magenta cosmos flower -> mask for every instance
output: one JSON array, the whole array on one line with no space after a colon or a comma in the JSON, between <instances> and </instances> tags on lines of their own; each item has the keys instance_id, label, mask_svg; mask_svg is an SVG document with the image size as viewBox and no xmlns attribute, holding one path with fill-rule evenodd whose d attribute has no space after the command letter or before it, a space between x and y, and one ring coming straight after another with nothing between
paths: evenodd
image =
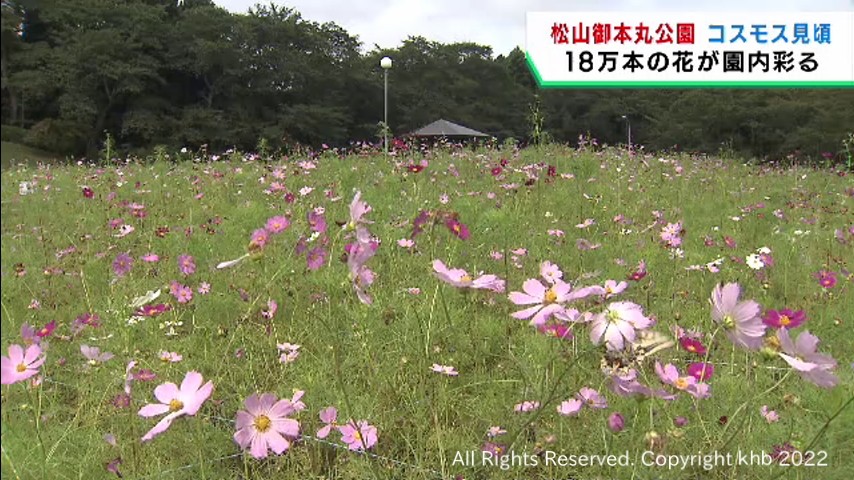
<instances>
[{"instance_id":1,"label":"magenta cosmos flower","mask_svg":"<svg viewBox=\"0 0 854 480\"><path fill-rule=\"evenodd\" d=\"M468 274L465 270L456 268L452 269L448 268L442 261L437 259L433 263L433 268L437 277L444 282L459 288L485 289L500 293L505 291L505 282L495 275L481 275L475 278Z\"/></svg>"},{"instance_id":2,"label":"magenta cosmos flower","mask_svg":"<svg viewBox=\"0 0 854 480\"><path fill-rule=\"evenodd\" d=\"M149 441L167 429L175 419L184 415L194 416L198 411L203 403L209 398L213 390L213 383L209 381L202 386L203 378L201 374L191 370L185 376L180 388L171 382L164 383L155 388L154 393L155 397L160 403L147 404L139 410L138 415L146 418L169 413L141 438L143 442Z\"/></svg>"},{"instance_id":3,"label":"magenta cosmos flower","mask_svg":"<svg viewBox=\"0 0 854 480\"><path fill-rule=\"evenodd\" d=\"M837 283L837 279L834 271L822 270L815 274L815 276L818 281L820 286L827 289L833 288Z\"/></svg>"},{"instance_id":4,"label":"magenta cosmos flower","mask_svg":"<svg viewBox=\"0 0 854 480\"><path fill-rule=\"evenodd\" d=\"M275 454L280 455L290 448L291 442L299 436L300 428L299 422L289 417L299 411L290 399L278 399L273 393L265 393L261 395L254 394L248 397L245 401L246 410L238 411L236 417L236 431L233 437L236 443L244 450L248 449L253 457L259 459L266 458L271 449Z\"/></svg>"},{"instance_id":5,"label":"magenta cosmos flower","mask_svg":"<svg viewBox=\"0 0 854 480\"><path fill-rule=\"evenodd\" d=\"M763 318L763 323L769 327L776 328L784 328L791 329L800 326L806 319L804 311L800 310L794 312L789 309L784 309L780 310L768 310Z\"/></svg>"},{"instance_id":6,"label":"magenta cosmos flower","mask_svg":"<svg viewBox=\"0 0 854 480\"><path fill-rule=\"evenodd\" d=\"M32 344L24 350L22 346L15 344L11 344L8 348L9 357L3 356L0 359L2 366L0 369L3 385L13 384L30 378L37 374L41 365L45 362L45 357L41 348L38 344Z\"/></svg>"},{"instance_id":7,"label":"magenta cosmos flower","mask_svg":"<svg viewBox=\"0 0 854 480\"><path fill-rule=\"evenodd\" d=\"M838 384L838 378L830 371L837 366L837 362L829 355L817 353L819 339L807 331L801 332L795 341L791 340L788 329L780 328L777 333L777 339L779 340L782 351L778 355L800 374L803 378L820 387L830 388Z\"/></svg>"},{"instance_id":8,"label":"magenta cosmos flower","mask_svg":"<svg viewBox=\"0 0 854 480\"><path fill-rule=\"evenodd\" d=\"M627 344L634 342L636 335L635 330L647 328L653 324L652 320L644 316L640 306L631 302L614 302L609 305L605 311L595 316L593 320L590 337L592 342L597 345L604 341L608 350L623 350Z\"/></svg>"},{"instance_id":9,"label":"magenta cosmos flower","mask_svg":"<svg viewBox=\"0 0 854 480\"><path fill-rule=\"evenodd\" d=\"M349 449L353 451L367 450L373 447L377 442L378 436L376 427L369 425L366 420L361 420L357 423L351 421L344 425L339 426L339 431L342 435L342 441L347 444Z\"/></svg>"},{"instance_id":10,"label":"magenta cosmos flower","mask_svg":"<svg viewBox=\"0 0 854 480\"><path fill-rule=\"evenodd\" d=\"M455 219L451 218L445 222L446 227L456 236L462 240L468 240L470 237L470 232L467 226Z\"/></svg>"},{"instance_id":11,"label":"magenta cosmos flower","mask_svg":"<svg viewBox=\"0 0 854 480\"><path fill-rule=\"evenodd\" d=\"M760 305L752 300L739 302L740 288L737 283L729 283L722 286L718 284L713 291L711 298L712 308L712 319L724 328L725 333L732 343L740 347L752 350L757 350L761 348L766 327L760 317Z\"/></svg>"}]
</instances>

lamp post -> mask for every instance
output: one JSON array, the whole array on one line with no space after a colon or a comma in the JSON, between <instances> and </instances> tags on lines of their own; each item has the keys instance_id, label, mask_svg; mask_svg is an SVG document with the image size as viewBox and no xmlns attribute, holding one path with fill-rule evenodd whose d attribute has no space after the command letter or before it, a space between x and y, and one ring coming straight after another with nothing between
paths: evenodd
<instances>
[{"instance_id":1,"label":"lamp post","mask_svg":"<svg viewBox=\"0 0 854 480\"><path fill-rule=\"evenodd\" d=\"M384 71L384 151L387 156L388 153L388 78L388 72L392 65L392 59L386 56L381 59L380 64Z\"/></svg>"},{"instance_id":2,"label":"lamp post","mask_svg":"<svg viewBox=\"0 0 854 480\"><path fill-rule=\"evenodd\" d=\"M631 126L630 121L627 115L622 115L622 117L621 118L625 120L627 125L627 141L628 145L629 153L631 156L632 150L631 130Z\"/></svg>"}]
</instances>

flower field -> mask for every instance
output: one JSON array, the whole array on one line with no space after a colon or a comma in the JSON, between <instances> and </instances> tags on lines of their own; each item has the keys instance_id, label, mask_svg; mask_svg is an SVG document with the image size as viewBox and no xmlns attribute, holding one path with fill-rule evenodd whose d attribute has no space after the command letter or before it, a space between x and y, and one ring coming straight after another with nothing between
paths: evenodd
<instances>
[{"instance_id":1,"label":"flower field","mask_svg":"<svg viewBox=\"0 0 854 480\"><path fill-rule=\"evenodd\" d=\"M366 148L344 155L330 149L284 159L232 152L115 161L108 165L9 166L2 175L2 478L218 479L223 478L532 478L682 478L686 479L851 478L854 446L854 190L850 174L825 170L744 165L735 161L681 154L637 154L583 143L577 148L553 146L527 148L396 150L390 157ZM759 453L756 461L707 463L709 454ZM627 462L608 463L601 456L627 454Z\"/></svg>"}]
</instances>

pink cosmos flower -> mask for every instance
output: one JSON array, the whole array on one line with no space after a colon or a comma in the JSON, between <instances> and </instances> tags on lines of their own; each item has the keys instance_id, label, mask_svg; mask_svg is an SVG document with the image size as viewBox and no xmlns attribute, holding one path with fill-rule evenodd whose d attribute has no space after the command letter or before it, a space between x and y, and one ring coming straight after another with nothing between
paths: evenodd
<instances>
[{"instance_id":1,"label":"pink cosmos flower","mask_svg":"<svg viewBox=\"0 0 854 480\"><path fill-rule=\"evenodd\" d=\"M299 411L291 400L285 399L278 400L274 393L265 393L261 395L254 394L248 397L244 402L246 410L237 411L236 420L236 431L233 437L236 443L244 450L248 449L253 457L257 459L262 459L267 457L270 450L279 456L285 452L299 435L300 427L299 422L289 417Z\"/></svg>"},{"instance_id":2,"label":"pink cosmos flower","mask_svg":"<svg viewBox=\"0 0 854 480\"><path fill-rule=\"evenodd\" d=\"M280 233L284 231L289 227L290 223L289 218L282 216L275 216L268 219L265 225L265 229L272 234L276 234Z\"/></svg>"},{"instance_id":3,"label":"pink cosmos flower","mask_svg":"<svg viewBox=\"0 0 854 480\"><path fill-rule=\"evenodd\" d=\"M203 378L201 374L191 370L185 376L179 389L174 383L168 382L162 384L155 388L154 393L155 397L160 403L147 404L139 410L138 414L143 417L148 418L167 413L157 424L142 437L142 441L146 442L168 429L175 419L185 415L193 416L197 413L201 406L210 396L213 390L213 383L209 381L202 386Z\"/></svg>"},{"instance_id":4,"label":"pink cosmos flower","mask_svg":"<svg viewBox=\"0 0 854 480\"><path fill-rule=\"evenodd\" d=\"M510 315L514 318L522 320L530 318L530 324L537 327L543 325L551 316L564 310L563 303L582 298L591 293L584 289L573 292L570 284L557 279L554 284L547 288L539 281L535 279L528 279L523 284L523 292L510 292L509 297L510 301L517 305L535 305Z\"/></svg>"},{"instance_id":5,"label":"pink cosmos flower","mask_svg":"<svg viewBox=\"0 0 854 480\"><path fill-rule=\"evenodd\" d=\"M170 286L170 292L175 298L178 302L183 304L188 303L192 300L193 296L193 291L191 287L181 284L177 282L173 282Z\"/></svg>"},{"instance_id":6,"label":"pink cosmos flower","mask_svg":"<svg viewBox=\"0 0 854 480\"><path fill-rule=\"evenodd\" d=\"M273 300L269 299L267 303L267 307L261 311L261 316L266 319L272 319L275 315L277 311L278 307L277 303Z\"/></svg>"},{"instance_id":7,"label":"pink cosmos flower","mask_svg":"<svg viewBox=\"0 0 854 480\"><path fill-rule=\"evenodd\" d=\"M536 401L524 401L520 403L515 405L514 406L514 411L518 413L525 413L530 412L536 410L540 408L540 402Z\"/></svg>"},{"instance_id":8,"label":"pink cosmos flower","mask_svg":"<svg viewBox=\"0 0 854 480\"><path fill-rule=\"evenodd\" d=\"M159 261L159 257L157 254L153 253L149 253L141 257L141 261L148 263L155 263Z\"/></svg>"},{"instance_id":9,"label":"pink cosmos flower","mask_svg":"<svg viewBox=\"0 0 854 480\"><path fill-rule=\"evenodd\" d=\"M372 448L377 442L378 436L376 427L369 425L366 420L361 420L357 423L351 421L344 425L339 426L339 431L342 435L342 441L347 444L349 449L353 451L362 451Z\"/></svg>"},{"instance_id":10,"label":"pink cosmos flower","mask_svg":"<svg viewBox=\"0 0 854 480\"><path fill-rule=\"evenodd\" d=\"M595 316L593 320L590 337L592 342L597 345L604 341L608 350L623 350L627 344L634 342L636 335L634 330L648 328L653 324L652 320L643 315L642 307L631 302L614 302L609 305L605 311Z\"/></svg>"},{"instance_id":11,"label":"pink cosmos flower","mask_svg":"<svg viewBox=\"0 0 854 480\"><path fill-rule=\"evenodd\" d=\"M13 344L8 347L8 357L4 356L0 357L0 377L3 385L13 384L30 378L38 374L40 366L44 363L46 359L40 346L35 343L24 349L21 345Z\"/></svg>"},{"instance_id":12,"label":"pink cosmos flower","mask_svg":"<svg viewBox=\"0 0 854 480\"><path fill-rule=\"evenodd\" d=\"M495 275L481 275L476 278L474 278L462 269L449 269L442 261L437 259L433 263L434 274L442 281L458 288L485 289L500 293L504 292L506 283Z\"/></svg>"},{"instance_id":13,"label":"pink cosmos flower","mask_svg":"<svg viewBox=\"0 0 854 480\"><path fill-rule=\"evenodd\" d=\"M208 282L201 282L198 288L197 287L197 292L201 295L205 295L209 293L210 292L211 286Z\"/></svg>"},{"instance_id":14,"label":"pink cosmos flower","mask_svg":"<svg viewBox=\"0 0 854 480\"><path fill-rule=\"evenodd\" d=\"M584 387L579 390L576 396L585 405L591 408L602 409L607 408L608 404L606 399L594 389L588 387Z\"/></svg>"},{"instance_id":15,"label":"pink cosmos flower","mask_svg":"<svg viewBox=\"0 0 854 480\"><path fill-rule=\"evenodd\" d=\"M558 266L548 261L544 261L540 266L540 274L543 279L550 284L554 284L557 281L563 279L563 273Z\"/></svg>"},{"instance_id":16,"label":"pink cosmos flower","mask_svg":"<svg viewBox=\"0 0 854 480\"><path fill-rule=\"evenodd\" d=\"M764 324L772 328L783 328L792 329L801 325L806 319L804 311L800 310L794 312L789 309L783 309L781 310L768 310L762 319Z\"/></svg>"},{"instance_id":17,"label":"pink cosmos flower","mask_svg":"<svg viewBox=\"0 0 854 480\"><path fill-rule=\"evenodd\" d=\"M299 350L302 345L294 344L287 343L277 344L277 348L281 354L279 359L280 363L286 364L294 362L298 358L300 354Z\"/></svg>"},{"instance_id":18,"label":"pink cosmos flower","mask_svg":"<svg viewBox=\"0 0 854 480\"><path fill-rule=\"evenodd\" d=\"M767 405L760 406L760 413L765 419L769 424L777 422L779 420L779 416L777 412L769 409Z\"/></svg>"},{"instance_id":19,"label":"pink cosmos flower","mask_svg":"<svg viewBox=\"0 0 854 480\"><path fill-rule=\"evenodd\" d=\"M790 365L804 379L820 387L830 388L838 384L838 378L831 370L837 366L837 362L829 355L817 353L819 339L807 331L802 331L793 343L791 339L787 328L781 328L776 332L782 351L778 355Z\"/></svg>"},{"instance_id":20,"label":"pink cosmos flower","mask_svg":"<svg viewBox=\"0 0 854 480\"><path fill-rule=\"evenodd\" d=\"M576 398L571 398L573 399L566 400L560 403L556 408L557 412L561 415L566 416L577 416L580 412L583 406L584 405L582 401Z\"/></svg>"},{"instance_id":21,"label":"pink cosmos flower","mask_svg":"<svg viewBox=\"0 0 854 480\"><path fill-rule=\"evenodd\" d=\"M176 363L182 361L183 356L175 352L171 352L163 350L159 352L159 357L161 361L169 363Z\"/></svg>"},{"instance_id":22,"label":"pink cosmos flower","mask_svg":"<svg viewBox=\"0 0 854 480\"><path fill-rule=\"evenodd\" d=\"M760 305L752 300L739 302L740 288L737 283L729 283L725 285L718 284L713 291L711 298L712 308L712 319L717 323L723 326L725 333L732 343L740 347L751 350L757 350L761 348L766 327L760 317Z\"/></svg>"},{"instance_id":23,"label":"pink cosmos flower","mask_svg":"<svg viewBox=\"0 0 854 480\"><path fill-rule=\"evenodd\" d=\"M178 266L180 271L183 275L188 276L195 272L196 268L193 257L187 254L183 254L178 257Z\"/></svg>"},{"instance_id":24,"label":"pink cosmos flower","mask_svg":"<svg viewBox=\"0 0 854 480\"><path fill-rule=\"evenodd\" d=\"M21 331L20 335L25 346L36 344L40 344L42 338L38 336L34 327L24 322L21 327Z\"/></svg>"},{"instance_id":25,"label":"pink cosmos flower","mask_svg":"<svg viewBox=\"0 0 854 480\"><path fill-rule=\"evenodd\" d=\"M100 348L96 347L91 347L87 345L81 345L80 350L83 355L87 360L90 365L94 365L105 362L113 358L115 354L108 352L101 352Z\"/></svg>"},{"instance_id":26,"label":"pink cosmos flower","mask_svg":"<svg viewBox=\"0 0 854 480\"><path fill-rule=\"evenodd\" d=\"M333 428L337 428L340 427L336 424L337 418L337 410L333 405L319 412L319 419L324 423L324 426L316 432L316 438L325 439L329 434Z\"/></svg>"},{"instance_id":27,"label":"pink cosmos flower","mask_svg":"<svg viewBox=\"0 0 854 480\"><path fill-rule=\"evenodd\" d=\"M458 372L454 369L456 368L452 366L441 365L434 363L431 368L431 371L449 376L458 376Z\"/></svg>"},{"instance_id":28,"label":"pink cosmos flower","mask_svg":"<svg viewBox=\"0 0 854 480\"><path fill-rule=\"evenodd\" d=\"M627 372L617 371L611 373L608 378L609 389L614 393L621 396L628 396L639 395L647 397L655 396L668 401L676 400L677 396L662 389L654 390L638 381L638 373L636 369L629 369Z\"/></svg>"},{"instance_id":29,"label":"pink cosmos flower","mask_svg":"<svg viewBox=\"0 0 854 480\"><path fill-rule=\"evenodd\" d=\"M365 201L361 200L361 191L357 191L349 207L350 220L345 227L351 230L355 230L357 226L373 222L367 220L363 218L366 214L371 212L372 208Z\"/></svg>"},{"instance_id":30,"label":"pink cosmos flower","mask_svg":"<svg viewBox=\"0 0 854 480\"><path fill-rule=\"evenodd\" d=\"M621 280L618 284L615 280L605 280L605 282L603 287L604 291L604 298L609 299L625 291L628 286L627 282Z\"/></svg>"},{"instance_id":31,"label":"pink cosmos flower","mask_svg":"<svg viewBox=\"0 0 854 480\"><path fill-rule=\"evenodd\" d=\"M710 387L706 384L700 382L692 376L680 376L678 369L673 364L666 364L663 368L660 362L656 362L655 367L656 372L662 382L690 394L696 398L707 398L710 394Z\"/></svg>"},{"instance_id":32,"label":"pink cosmos flower","mask_svg":"<svg viewBox=\"0 0 854 480\"><path fill-rule=\"evenodd\" d=\"M403 248L409 248L413 247L416 243L412 240L403 238L405 239L399 239L397 242L398 245Z\"/></svg>"},{"instance_id":33,"label":"pink cosmos flower","mask_svg":"<svg viewBox=\"0 0 854 480\"><path fill-rule=\"evenodd\" d=\"M322 234L327 231L327 224L324 216L322 213L318 213L314 210L310 210L307 215L307 220L309 224L310 228L312 232L316 232Z\"/></svg>"},{"instance_id":34,"label":"pink cosmos flower","mask_svg":"<svg viewBox=\"0 0 854 480\"><path fill-rule=\"evenodd\" d=\"M318 270L325 264L327 252L321 245L309 251L307 255L307 268L311 270Z\"/></svg>"},{"instance_id":35,"label":"pink cosmos flower","mask_svg":"<svg viewBox=\"0 0 854 480\"><path fill-rule=\"evenodd\" d=\"M249 246L250 250L259 249L263 249L269 239L269 234L267 230L263 228L259 228L261 229L257 229L251 234Z\"/></svg>"},{"instance_id":36,"label":"pink cosmos flower","mask_svg":"<svg viewBox=\"0 0 854 480\"><path fill-rule=\"evenodd\" d=\"M582 229L585 229L590 226L596 224L595 220L591 218L587 218L587 219L582 222L582 223L576 225L575 224L576 228Z\"/></svg>"}]
</instances>

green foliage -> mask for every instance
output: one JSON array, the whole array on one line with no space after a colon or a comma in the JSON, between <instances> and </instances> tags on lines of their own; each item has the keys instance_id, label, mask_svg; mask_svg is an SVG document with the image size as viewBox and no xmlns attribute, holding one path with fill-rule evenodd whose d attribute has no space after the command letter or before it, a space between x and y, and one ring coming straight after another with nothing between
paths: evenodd
<instances>
[{"instance_id":1,"label":"green foliage","mask_svg":"<svg viewBox=\"0 0 854 480\"><path fill-rule=\"evenodd\" d=\"M28 131L24 139L25 144L51 152L72 152L79 151L82 145L85 145L85 130L77 121L50 118L46 118L33 125Z\"/></svg>"},{"instance_id":2,"label":"green foliage","mask_svg":"<svg viewBox=\"0 0 854 480\"><path fill-rule=\"evenodd\" d=\"M19 127L11 125L3 125L0 128L0 132L2 132L2 141L6 142L23 143L25 138L28 133L26 129Z\"/></svg>"}]
</instances>

